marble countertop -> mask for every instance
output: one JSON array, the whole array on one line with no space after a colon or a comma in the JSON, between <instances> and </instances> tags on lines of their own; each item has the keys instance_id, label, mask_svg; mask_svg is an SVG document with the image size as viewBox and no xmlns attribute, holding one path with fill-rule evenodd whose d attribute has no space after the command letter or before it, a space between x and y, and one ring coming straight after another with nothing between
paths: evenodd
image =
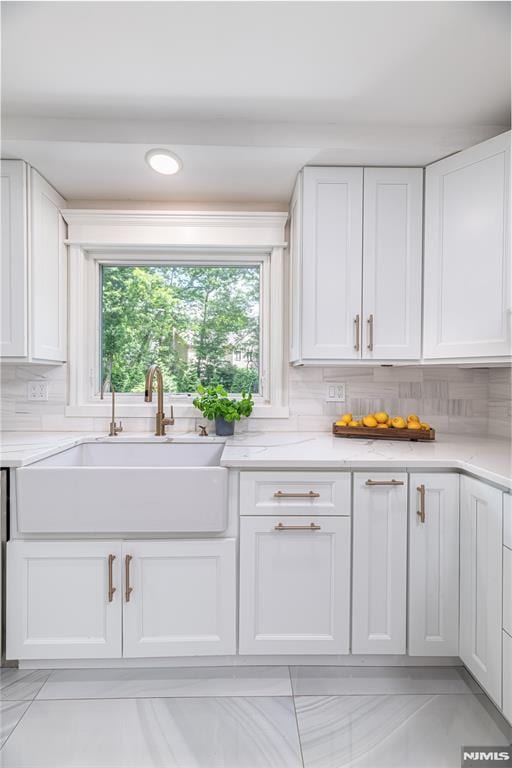
<instances>
[{"instance_id":1,"label":"marble countertop","mask_svg":"<svg viewBox=\"0 0 512 768\"><path fill-rule=\"evenodd\" d=\"M334 468L397 468L414 469L449 468L462 470L512 490L512 458L510 441L503 438L480 437L463 434L437 434L436 442L426 443L405 441L353 439L340 438L324 433L249 433L228 439L222 456L221 465L229 467L263 469L276 468L301 468L305 469Z\"/></svg>"},{"instance_id":2,"label":"marble countertop","mask_svg":"<svg viewBox=\"0 0 512 768\"><path fill-rule=\"evenodd\" d=\"M231 438L205 438L209 441L225 442L221 463L224 467L254 469L387 468L417 469L458 469L512 490L512 458L510 441L504 438L482 437L463 434L438 434L435 442L429 443L337 438L325 433L311 433L255 432L236 435ZM0 433L0 466L14 468L26 465L83 442L98 439L107 439L104 434L77 432L31 432L12 431ZM157 438L139 433L127 434L114 439L117 441L166 440L198 440L197 436L169 431L167 438Z\"/></svg>"}]
</instances>

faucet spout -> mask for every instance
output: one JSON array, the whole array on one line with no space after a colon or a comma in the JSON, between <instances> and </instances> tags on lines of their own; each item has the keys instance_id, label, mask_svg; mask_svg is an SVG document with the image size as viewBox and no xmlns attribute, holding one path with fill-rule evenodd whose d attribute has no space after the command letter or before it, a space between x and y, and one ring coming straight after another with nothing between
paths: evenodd
<instances>
[{"instance_id":1,"label":"faucet spout","mask_svg":"<svg viewBox=\"0 0 512 768\"><path fill-rule=\"evenodd\" d=\"M155 417L155 436L163 436L166 434L165 429L166 425L174 425L173 410L171 405L171 418L166 418L164 411L164 386L162 372L158 365L153 364L147 369L145 384L145 394L144 398L145 402L152 402L154 380L156 376L157 384L157 411Z\"/></svg>"}]
</instances>

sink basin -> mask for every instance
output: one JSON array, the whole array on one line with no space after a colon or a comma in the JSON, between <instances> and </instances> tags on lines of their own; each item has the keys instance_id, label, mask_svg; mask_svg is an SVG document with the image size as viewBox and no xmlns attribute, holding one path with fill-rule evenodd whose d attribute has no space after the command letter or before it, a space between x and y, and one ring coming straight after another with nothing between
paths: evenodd
<instances>
[{"instance_id":1,"label":"sink basin","mask_svg":"<svg viewBox=\"0 0 512 768\"><path fill-rule=\"evenodd\" d=\"M219 466L223 444L208 442L124 442L90 442L73 447L52 456L16 470L15 489L15 504L18 530L22 533L84 533L117 534L176 533L219 533L227 528L227 470Z\"/></svg>"},{"instance_id":2,"label":"sink basin","mask_svg":"<svg viewBox=\"0 0 512 768\"><path fill-rule=\"evenodd\" d=\"M104 442L86 443L70 448L30 466L35 468L50 467L202 467L219 466L224 445L219 443L135 442Z\"/></svg>"}]
</instances>

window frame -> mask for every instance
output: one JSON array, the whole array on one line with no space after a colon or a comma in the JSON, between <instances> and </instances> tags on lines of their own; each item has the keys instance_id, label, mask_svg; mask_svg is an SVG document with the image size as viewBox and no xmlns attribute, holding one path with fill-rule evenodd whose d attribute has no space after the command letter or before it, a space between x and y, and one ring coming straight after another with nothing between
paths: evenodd
<instances>
[{"instance_id":1,"label":"window frame","mask_svg":"<svg viewBox=\"0 0 512 768\"><path fill-rule=\"evenodd\" d=\"M270 402L269 381L268 372L269 368L270 312L270 255L265 253L258 254L234 253L227 257L214 254L199 254L195 257L177 252L165 255L139 254L96 254L94 261L95 277L94 281L96 322L94 332L95 345L92 349L93 359L89 360L89 368L93 376L89 378L88 395L88 402L98 402L100 393L101 350L102 330L102 267L107 266L125 267L146 266L225 266L229 267L244 266L252 266L260 268L260 291L259 346L260 392L253 396L255 404L262 405ZM193 399L196 393L165 393L172 396L174 404ZM119 404L131 402L130 398L140 399L140 393L116 393ZM242 393L230 393L235 397Z\"/></svg>"},{"instance_id":2,"label":"window frame","mask_svg":"<svg viewBox=\"0 0 512 768\"><path fill-rule=\"evenodd\" d=\"M68 402L65 410L66 416L91 419L108 417L111 409L110 397L102 401L96 389L99 376L101 332L100 265L104 263L114 265L141 263L202 263L234 265L245 263L261 263L260 289L262 293L260 326L261 344L262 393L255 396L255 405L251 418L285 418L289 416L284 324L285 314L284 275L284 250L282 246L249 248L232 247L214 248L208 246L191 250L181 247L169 246L163 248L117 247L87 247L69 242L69 311ZM116 398L116 413L121 418L152 418L157 406L144 403L142 394L120 393ZM193 394L172 395L175 417L193 418L201 415L192 405ZM93 429L96 425L91 421L87 428ZM77 423L77 428L85 428Z\"/></svg>"}]
</instances>

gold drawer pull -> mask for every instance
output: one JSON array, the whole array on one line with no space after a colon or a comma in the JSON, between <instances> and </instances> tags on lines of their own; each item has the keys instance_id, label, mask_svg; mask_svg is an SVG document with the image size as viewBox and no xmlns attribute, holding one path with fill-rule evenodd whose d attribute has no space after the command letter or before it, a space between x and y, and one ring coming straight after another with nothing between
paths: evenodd
<instances>
[{"instance_id":1,"label":"gold drawer pull","mask_svg":"<svg viewBox=\"0 0 512 768\"><path fill-rule=\"evenodd\" d=\"M133 589L130 585L130 563L133 558L128 554L125 558L125 598L126 602L130 602L130 596L133 590Z\"/></svg>"},{"instance_id":2,"label":"gold drawer pull","mask_svg":"<svg viewBox=\"0 0 512 768\"><path fill-rule=\"evenodd\" d=\"M287 526L280 522L274 527L274 530L279 531L290 531L303 530L314 531L321 530L321 526L314 523L313 522L308 525L301 525L295 526L291 525Z\"/></svg>"},{"instance_id":3,"label":"gold drawer pull","mask_svg":"<svg viewBox=\"0 0 512 768\"><path fill-rule=\"evenodd\" d=\"M354 328L355 336L354 351L360 351L360 316L361 315L357 314L354 319Z\"/></svg>"},{"instance_id":4,"label":"gold drawer pull","mask_svg":"<svg viewBox=\"0 0 512 768\"><path fill-rule=\"evenodd\" d=\"M116 558L114 554L109 554L108 559L108 602L112 602L115 591L116 593L116 589L113 585L113 563Z\"/></svg>"},{"instance_id":5,"label":"gold drawer pull","mask_svg":"<svg viewBox=\"0 0 512 768\"><path fill-rule=\"evenodd\" d=\"M369 351L373 351L374 342L373 341L374 318L373 314L370 314L367 321L368 333L368 339L367 348Z\"/></svg>"},{"instance_id":6,"label":"gold drawer pull","mask_svg":"<svg viewBox=\"0 0 512 768\"><path fill-rule=\"evenodd\" d=\"M422 484L417 487L417 491L419 492L420 496L420 508L417 512L417 516L419 517L421 523L425 523L426 514L425 507L425 486L426 485Z\"/></svg>"},{"instance_id":7,"label":"gold drawer pull","mask_svg":"<svg viewBox=\"0 0 512 768\"><path fill-rule=\"evenodd\" d=\"M389 485L394 486L400 486L404 485L404 481L394 480L396 479L387 480L373 481L375 480L368 479L365 484L368 486L385 486Z\"/></svg>"},{"instance_id":8,"label":"gold drawer pull","mask_svg":"<svg viewBox=\"0 0 512 768\"><path fill-rule=\"evenodd\" d=\"M284 492L279 490L274 493L275 498L320 498L320 493L311 490L308 492L296 493L288 492Z\"/></svg>"}]
</instances>

